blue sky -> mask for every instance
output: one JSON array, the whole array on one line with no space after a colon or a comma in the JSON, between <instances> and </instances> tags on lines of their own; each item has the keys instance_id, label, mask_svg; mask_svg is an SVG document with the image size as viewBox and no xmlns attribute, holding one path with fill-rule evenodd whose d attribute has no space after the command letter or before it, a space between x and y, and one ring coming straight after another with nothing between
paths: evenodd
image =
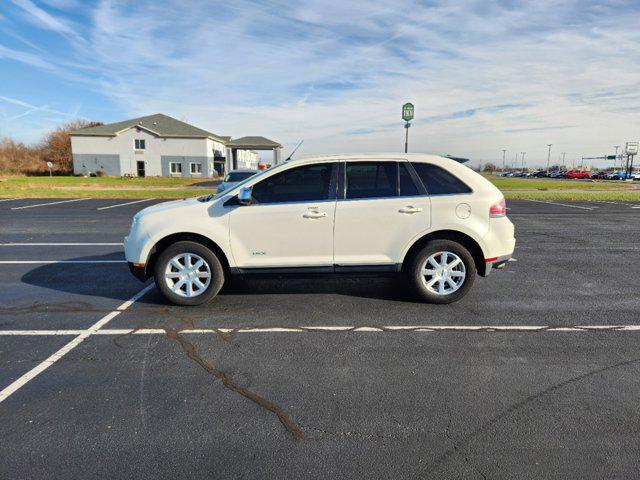
<instances>
[{"instance_id":1,"label":"blue sky","mask_svg":"<svg viewBox=\"0 0 640 480\"><path fill-rule=\"evenodd\" d=\"M416 118L410 131L410 150L467 156L484 161L499 159L506 147L508 161L524 150L529 163L546 161L547 143L553 143L554 158L567 151L567 158L609 153L613 146L640 139L640 31L632 20L640 15L640 2L622 0L512 1L314 0L302 2L266 1L158 1L4 0L0 5L0 133L31 143L60 122L81 118L110 122L161 111L221 135L263 135L283 142L287 151L304 138L303 153L370 151L399 151L404 143L400 105L409 100L416 105Z\"/></svg>"}]
</instances>

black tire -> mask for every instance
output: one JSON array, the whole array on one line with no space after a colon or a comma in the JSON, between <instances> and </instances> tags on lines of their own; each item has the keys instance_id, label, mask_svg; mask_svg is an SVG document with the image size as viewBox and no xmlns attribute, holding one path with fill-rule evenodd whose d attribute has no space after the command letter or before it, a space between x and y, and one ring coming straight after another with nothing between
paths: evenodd
<instances>
[{"instance_id":1,"label":"black tire","mask_svg":"<svg viewBox=\"0 0 640 480\"><path fill-rule=\"evenodd\" d=\"M224 283L224 270L220 261L215 253L210 249L201 243L190 241L180 241L171 245L160 254L155 265L154 276L155 284L165 298L170 302L177 305L186 306L194 306L203 304L210 301L218 294ZM189 253L197 255L203 259L209 267L211 276L208 286L200 293L196 296L190 297L181 296L174 292L167 284L165 280L165 271L170 260L176 256L183 253Z\"/></svg>"},{"instance_id":2,"label":"black tire","mask_svg":"<svg viewBox=\"0 0 640 480\"><path fill-rule=\"evenodd\" d=\"M411 285L420 299L429 303L442 304L447 304L455 302L464 297L472 286L477 272L475 263L471 254L465 247L458 243L450 240L433 240L426 245L411 259L407 269L408 278ZM433 292L427 288L422 272L422 268L430 256L439 252L451 252L459 257L464 265L465 275L463 282L456 291L449 294L438 294Z\"/></svg>"}]
</instances>

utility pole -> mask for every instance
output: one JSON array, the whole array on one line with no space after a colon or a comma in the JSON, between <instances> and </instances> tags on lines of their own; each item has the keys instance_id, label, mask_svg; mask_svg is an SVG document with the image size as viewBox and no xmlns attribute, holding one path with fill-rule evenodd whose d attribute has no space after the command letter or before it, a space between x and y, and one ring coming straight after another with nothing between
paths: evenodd
<instances>
[{"instance_id":1,"label":"utility pole","mask_svg":"<svg viewBox=\"0 0 640 480\"><path fill-rule=\"evenodd\" d=\"M565 157L567 152L562 152L562 166L564 166L565 162Z\"/></svg>"},{"instance_id":2,"label":"utility pole","mask_svg":"<svg viewBox=\"0 0 640 480\"><path fill-rule=\"evenodd\" d=\"M547 144L548 148L548 152L547 165L546 170L547 174L549 173L550 161L550 157L552 144Z\"/></svg>"},{"instance_id":3,"label":"utility pole","mask_svg":"<svg viewBox=\"0 0 640 480\"><path fill-rule=\"evenodd\" d=\"M504 149L502 150L503 154L503 166L502 171L506 170L505 169L505 161L506 153L506 149Z\"/></svg>"},{"instance_id":4,"label":"utility pole","mask_svg":"<svg viewBox=\"0 0 640 480\"><path fill-rule=\"evenodd\" d=\"M522 163L522 169L524 172L525 164L525 156L526 152L521 152L522 158L521 157Z\"/></svg>"}]
</instances>

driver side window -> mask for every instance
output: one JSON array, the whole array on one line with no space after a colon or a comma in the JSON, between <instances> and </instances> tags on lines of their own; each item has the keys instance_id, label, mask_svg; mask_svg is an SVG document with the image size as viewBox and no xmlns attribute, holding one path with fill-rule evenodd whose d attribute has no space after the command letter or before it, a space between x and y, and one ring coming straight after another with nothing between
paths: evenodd
<instances>
[{"instance_id":1,"label":"driver side window","mask_svg":"<svg viewBox=\"0 0 640 480\"><path fill-rule=\"evenodd\" d=\"M290 169L272 176L254 185L252 191L253 202L260 204L277 203L283 203L327 200L335 197L335 186L333 170L337 164L333 163L322 163L302 166Z\"/></svg>"}]
</instances>

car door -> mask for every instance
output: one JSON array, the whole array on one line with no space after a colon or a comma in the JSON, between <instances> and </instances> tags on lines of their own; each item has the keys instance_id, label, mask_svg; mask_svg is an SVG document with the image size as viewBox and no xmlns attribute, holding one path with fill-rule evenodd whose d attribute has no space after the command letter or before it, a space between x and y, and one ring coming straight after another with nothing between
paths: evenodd
<instances>
[{"instance_id":1,"label":"car door","mask_svg":"<svg viewBox=\"0 0 640 480\"><path fill-rule=\"evenodd\" d=\"M290 168L267 177L252 186L252 200L250 205L236 206L230 216L230 243L235 262L239 268L302 268L331 271L333 267L333 231L335 211L337 175L338 163L314 163Z\"/></svg>"},{"instance_id":2,"label":"car door","mask_svg":"<svg viewBox=\"0 0 640 480\"><path fill-rule=\"evenodd\" d=\"M351 161L344 163L340 175L341 180L336 207L334 235L334 259L337 270L386 268L393 269L402 261L401 256L408 242L430 228L430 200L420 182L415 180L415 174L407 162L377 161Z\"/></svg>"}]
</instances>

